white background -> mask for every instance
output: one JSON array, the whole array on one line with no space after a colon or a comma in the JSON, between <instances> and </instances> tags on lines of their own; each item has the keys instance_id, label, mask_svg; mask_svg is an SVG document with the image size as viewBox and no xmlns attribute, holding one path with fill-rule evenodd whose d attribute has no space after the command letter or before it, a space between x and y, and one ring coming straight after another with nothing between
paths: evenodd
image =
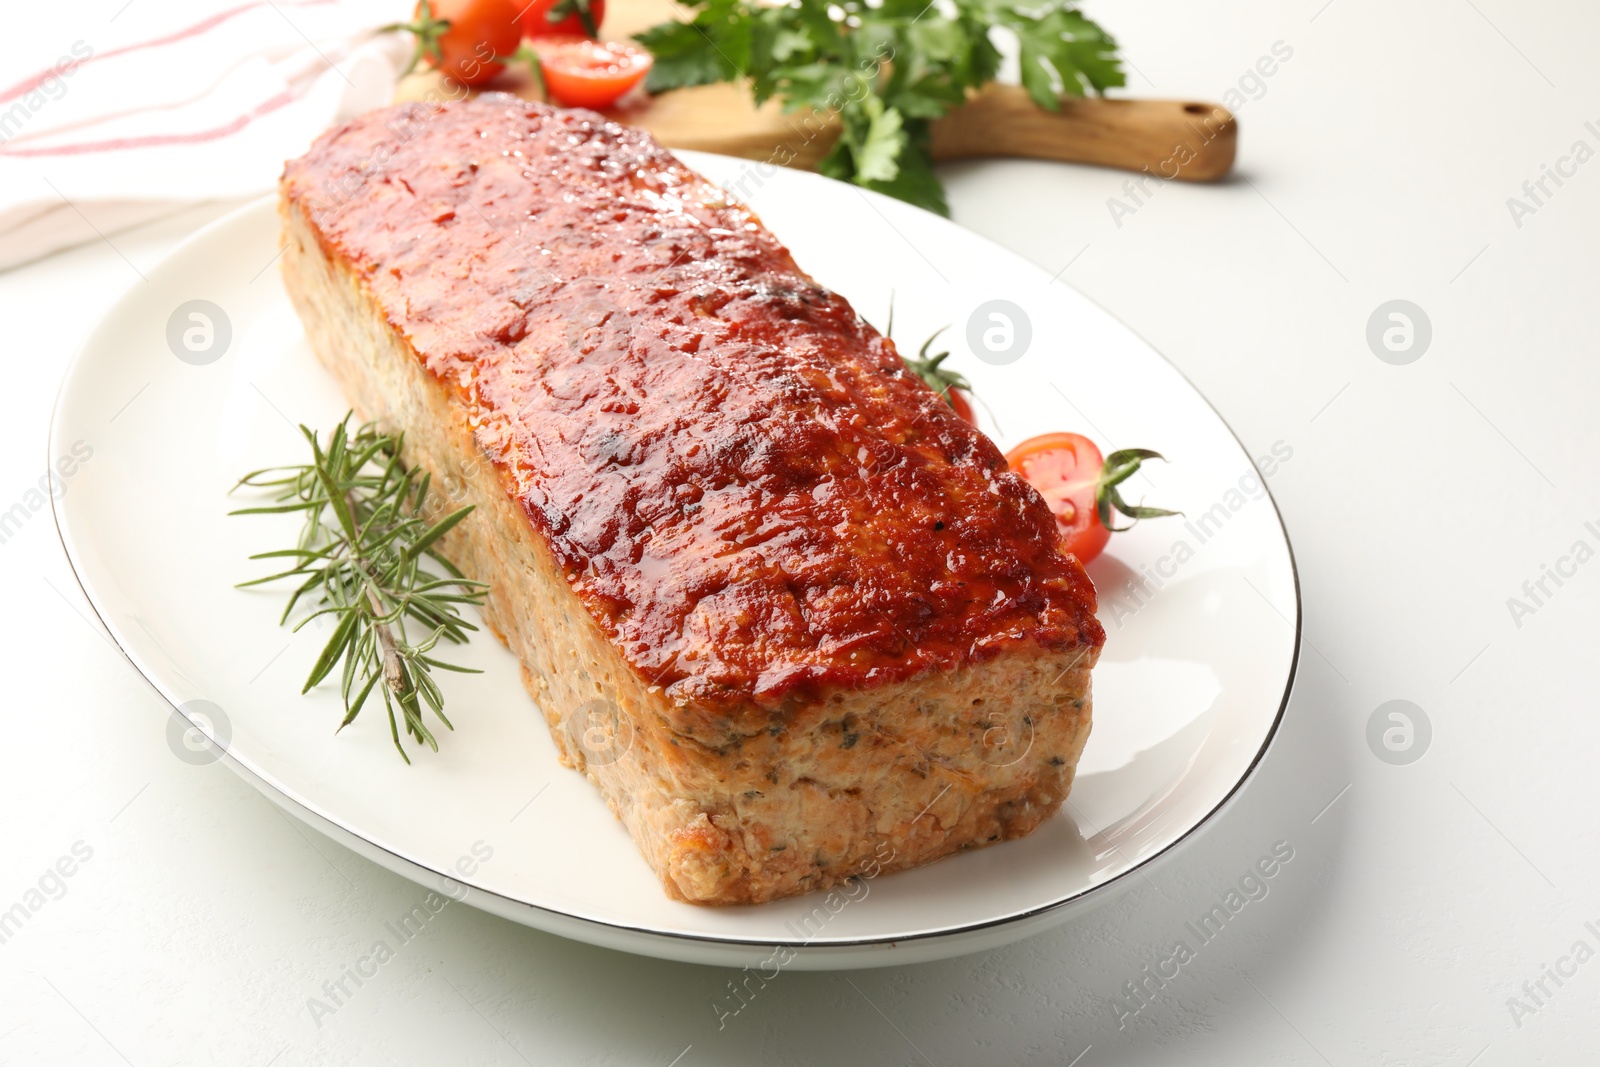
<instances>
[{"instance_id":1,"label":"white background","mask_svg":"<svg viewBox=\"0 0 1600 1067\"><path fill-rule=\"evenodd\" d=\"M786 973L719 1032L713 1008L731 974L585 948L453 905L319 1028L305 1005L423 892L293 823L222 766L186 766L166 746L167 711L92 625L44 511L0 547L7 697L0 748L0 910L10 906L80 840L94 855L0 952L1 1063L846 1064L1578 1064L1592 1062L1600 958L1515 1020L1507 1002L1582 939L1600 951L1599 916L1594 657L1600 562L1586 564L1518 627L1506 602L1599 523L1595 294L1600 283L1600 161L1590 161L1518 226L1506 202L1581 139L1600 151L1600 14L1591 5L1473 0L1189 3L1140 0L1095 9L1132 57L1131 93L1218 99L1279 40L1294 51L1242 109L1239 177L1218 187L1165 185L1116 226L1106 200L1125 196L1120 172L1009 161L946 168L956 218L1062 275L1146 337L1197 383L1257 455L1281 439L1295 450L1272 484L1298 553L1308 643L1281 737L1238 805L1199 839L1090 918L998 952L931 965L841 975ZM180 238L218 212L205 208L0 276L8 365L0 433L0 511L23 499L42 473L50 405L62 370L99 314ZM1120 1030L1112 999L1279 840L1296 852L1272 886ZM1432 322L1432 347L1408 367L1381 363L1364 340L1369 314L1395 297L1420 304ZM1414 700L1434 726L1426 756L1404 767L1381 762L1366 744L1367 718L1389 699Z\"/></svg>"}]
</instances>

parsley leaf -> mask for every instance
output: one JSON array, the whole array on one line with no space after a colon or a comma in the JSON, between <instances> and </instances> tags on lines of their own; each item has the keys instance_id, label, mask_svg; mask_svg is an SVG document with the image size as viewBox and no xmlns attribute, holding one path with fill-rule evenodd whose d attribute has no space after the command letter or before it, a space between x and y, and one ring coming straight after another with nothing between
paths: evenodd
<instances>
[{"instance_id":1,"label":"parsley leaf","mask_svg":"<svg viewBox=\"0 0 1600 1067\"><path fill-rule=\"evenodd\" d=\"M1076 11L1064 6L1058 6L1038 19L1029 18L1017 7L1010 7L999 16L1002 24L1016 32L1020 43L1021 81L1036 104L1049 110L1058 110L1061 96L1081 97L1090 91L1099 93L1110 87L1120 87L1126 83L1117 59L1115 42L1099 27Z\"/></svg>"},{"instance_id":2,"label":"parsley leaf","mask_svg":"<svg viewBox=\"0 0 1600 1067\"><path fill-rule=\"evenodd\" d=\"M867 127L857 143L852 146L855 165L855 179L862 182L892 182L899 174L898 162L906 136L901 113L893 108L886 108L878 97L867 97L863 109L868 115Z\"/></svg>"},{"instance_id":3,"label":"parsley leaf","mask_svg":"<svg viewBox=\"0 0 1600 1067\"><path fill-rule=\"evenodd\" d=\"M734 80L741 74L717 50L712 40L692 23L665 23L639 34L636 39L654 55L654 63L647 76L646 87L651 93Z\"/></svg>"}]
</instances>

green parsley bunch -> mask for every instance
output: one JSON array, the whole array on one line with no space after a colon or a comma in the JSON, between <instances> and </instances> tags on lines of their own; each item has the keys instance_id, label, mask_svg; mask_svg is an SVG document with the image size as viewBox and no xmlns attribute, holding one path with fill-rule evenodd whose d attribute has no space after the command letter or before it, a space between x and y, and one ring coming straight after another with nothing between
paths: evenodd
<instances>
[{"instance_id":1,"label":"green parsley bunch","mask_svg":"<svg viewBox=\"0 0 1600 1067\"><path fill-rule=\"evenodd\" d=\"M948 215L948 208L928 151L931 122L966 101L968 93L994 80L1002 60L990 32L1002 27L1018 37L1021 83L1039 107L1057 111L1063 96L1082 96L1125 84L1113 37L1077 10L1077 0L793 0L777 4L740 0L687 0L693 19L656 26L636 38L656 56L646 87L653 91L748 79L757 105L777 97L786 111L811 110L839 115L841 136L818 168L824 173Z\"/></svg>"}]
</instances>

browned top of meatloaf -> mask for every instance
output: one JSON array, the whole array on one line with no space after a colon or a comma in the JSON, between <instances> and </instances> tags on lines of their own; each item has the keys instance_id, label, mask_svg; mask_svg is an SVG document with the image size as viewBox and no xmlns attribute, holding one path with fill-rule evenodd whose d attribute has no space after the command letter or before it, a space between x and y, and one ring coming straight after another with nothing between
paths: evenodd
<instances>
[{"instance_id":1,"label":"browned top of meatloaf","mask_svg":"<svg viewBox=\"0 0 1600 1067\"><path fill-rule=\"evenodd\" d=\"M576 593L631 665L674 696L715 707L754 703L774 710L834 687L871 686L987 659L1008 646L1101 644L1092 586L1077 561L1057 551L1052 515L991 442L902 366L893 345L860 318L844 298L817 285L755 216L640 132L595 116L491 95L439 107L416 104L370 113L325 135L284 173L285 194L310 219L326 253L348 264L433 374L456 392L479 442L552 550Z\"/></svg>"}]
</instances>

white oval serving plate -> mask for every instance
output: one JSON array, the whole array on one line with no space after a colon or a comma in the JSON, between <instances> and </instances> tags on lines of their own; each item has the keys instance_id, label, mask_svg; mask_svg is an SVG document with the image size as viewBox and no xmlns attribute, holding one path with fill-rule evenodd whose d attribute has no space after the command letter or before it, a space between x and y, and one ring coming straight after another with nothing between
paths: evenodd
<instances>
[{"instance_id":1,"label":"white oval serving plate","mask_svg":"<svg viewBox=\"0 0 1600 1067\"><path fill-rule=\"evenodd\" d=\"M984 426L1004 448L1038 432L1078 429L1110 447L1147 446L1167 455L1130 491L1188 516L1140 523L1091 566L1109 639L1094 677L1094 728L1068 805L1032 836L838 890L754 907L702 908L671 901L588 780L563 767L509 652L482 634L461 655L485 674L443 677L454 730L408 767L395 754L378 704L336 738L341 709L333 686L298 695L326 633L309 628L296 636L278 625L284 590L237 591L235 583L264 572L246 556L292 542L295 517L229 517L229 488L244 470L303 460L297 422L325 431L346 411L342 397L310 353L274 266L280 231L271 199L251 204L192 237L111 310L68 371L52 424L51 459L93 448L55 508L62 541L86 595L130 661L171 704L217 741L222 758L286 810L376 863L519 923L611 948L704 964L757 965L780 944L797 949L792 968L850 968L922 961L995 947L1075 916L1127 884L1132 874L1191 837L1236 795L1268 748L1288 698L1298 654L1299 596L1289 541L1250 457L1194 387L1125 326L1031 264L947 220L815 175L689 152L685 160L747 198L808 271L882 326L893 294L896 338L910 351L938 326L987 409ZM967 342L967 321L990 300L1007 300L1025 316L1032 336L1022 357L1003 366L978 358ZM169 345L169 326L180 306L198 299L222 309L230 337L213 321L209 355ZM174 333L205 349L204 325L182 312Z\"/></svg>"}]
</instances>

